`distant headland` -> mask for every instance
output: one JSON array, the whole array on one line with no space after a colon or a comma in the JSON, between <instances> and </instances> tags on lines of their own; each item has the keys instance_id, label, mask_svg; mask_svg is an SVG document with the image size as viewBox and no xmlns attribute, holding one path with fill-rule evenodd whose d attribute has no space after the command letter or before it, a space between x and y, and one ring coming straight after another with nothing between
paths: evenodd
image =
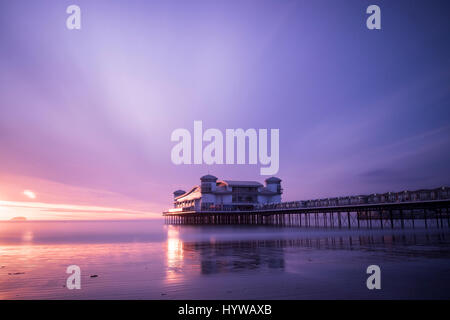
<instances>
[{"instance_id":1,"label":"distant headland","mask_svg":"<svg viewBox=\"0 0 450 320\"><path fill-rule=\"evenodd\" d=\"M11 218L10 221L27 221L27 218L25 217L13 217L15 218Z\"/></svg>"}]
</instances>

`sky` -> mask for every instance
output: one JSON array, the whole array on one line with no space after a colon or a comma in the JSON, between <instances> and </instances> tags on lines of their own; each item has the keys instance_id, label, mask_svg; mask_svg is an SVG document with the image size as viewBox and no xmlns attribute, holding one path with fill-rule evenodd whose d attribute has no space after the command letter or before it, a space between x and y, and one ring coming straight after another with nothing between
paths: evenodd
<instances>
[{"instance_id":1,"label":"sky","mask_svg":"<svg viewBox=\"0 0 450 320\"><path fill-rule=\"evenodd\" d=\"M210 173L222 179L264 181L259 165L174 165L171 160L171 133L179 127L193 131L194 120L201 120L205 129L263 128L280 130L280 168L276 175L283 180L283 200L291 200L431 188L450 184L450 26L448 1L281 0L223 1L53 0L6 0L0 2L0 221L22 216L31 219L133 219L160 217L162 211L171 206L172 191L198 185L200 176ZM66 8L74 3L81 8L81 30L68 30ZM366 8L375 3L381 8L381 30L368 30Z\"/></svg>"}]
</instances>

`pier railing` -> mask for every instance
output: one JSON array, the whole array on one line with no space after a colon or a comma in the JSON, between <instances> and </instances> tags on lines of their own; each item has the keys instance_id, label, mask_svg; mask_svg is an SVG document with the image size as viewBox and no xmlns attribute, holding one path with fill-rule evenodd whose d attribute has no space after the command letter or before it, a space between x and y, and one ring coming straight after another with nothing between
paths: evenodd
<instances>
[{"instance_id":1,"label":"pier railing","mask_svg":"<svg viewBox=\"0 0 450 320\"><path fill-rule=\"evenodd\" d=\"M262 205L255 207L256 210L277 209L302 208L327 207L335 207L349 205L380 204L398 203L415 202L419 202L450 199L450 188L446 187L436 188L438 189L426 190L409 191L395 192L390 192L382 194L363 195L355 196L340 197L321 199L294 201L278 203L271 203Z\"/></svg>"}]
</instances>

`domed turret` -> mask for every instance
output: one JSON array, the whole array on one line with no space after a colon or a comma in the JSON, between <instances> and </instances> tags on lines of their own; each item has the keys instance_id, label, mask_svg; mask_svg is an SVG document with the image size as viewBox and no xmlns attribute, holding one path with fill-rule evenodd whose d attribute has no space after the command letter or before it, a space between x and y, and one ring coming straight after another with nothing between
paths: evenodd
<instances>
[{"instance_id":1,"label":"domed turret","mask_svg":"<svg viewBox=\"0 0 450 320\"><path fill-rule=\"evenodd\" d=\"M184 190L178 190L174 192L173 191L174 198L175 198L182 195L186 193Z\"/></svg>"},{"instance_id":2,"label":"domed turret","mask_svg":"<svg viewBox=\"0 0 450 320\"><path fill-rule=\"evenodd\" d=\"M217 181L218 178L212 175L208 174L209 175L205 175L200 178L201 182L213 182Z\"/></svg>"},{"instance_id":3,"label":"domed turret","mask_svg":"<svg viewBox=\"0 0 450 320\"><path fill-rule=\"evenodd\" d=\"M200 178L201 182L201 192L204 193L210 193L215 191L216 189L216 182L218 178L212 175L208 174L208 175L203 176Z\"/></svg>"},{"instance_id":4,"label":"domed turret","mask_svg":"<svg viewBox=\"0 0 450 320\"><path fill-rule=\"evenodd\" d=\"M280 194L282 193L281 184L281 182L282 180L276 177L271 177L265 180L266 186L267 189L273 192L276 192Z\"/></svg>"},{"instance_id":5,"label":"domed turret","mask_svg":"<svg viewBox=\"0 0 450 320\"><path fill-rule=\"evenodd\" d=\"M282 180L276 177L271 177L269 178L268 178L264 181L268 184L275 183L280 183Z\"/></svg>"}]
</instances>

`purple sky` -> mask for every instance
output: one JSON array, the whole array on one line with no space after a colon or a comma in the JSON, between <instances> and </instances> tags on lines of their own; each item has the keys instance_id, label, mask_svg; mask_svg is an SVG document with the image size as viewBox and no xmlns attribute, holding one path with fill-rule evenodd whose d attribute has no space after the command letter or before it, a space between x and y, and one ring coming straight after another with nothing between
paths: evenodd
<instances>
[{"instance_id":1,"label":"purple sky","mask_svg":"<svg viewBox=\"0 0 450 320\"><path fill-rule=\"evenodd\" d=\"M224 179L263 180L258 165L174 166L170 159L172 131L178 128L193 130L193 120L202 120L204 128L280 128L280 169L277 175L283 180L284 200L290 200L433 187L450 184L450 55L448 1L271 1L154 1L8 0L0 3L0 200L24 201L22 190L31 189L45 202L127 207L157 213L171 204L172 191L197 184L200 176L208 172ZM366 7L378 3L382 12L382 30L369 31L366 27ZM82 11L82 30L66 30L66 6L78 4Z\"/></svg>"}]
</instances>

